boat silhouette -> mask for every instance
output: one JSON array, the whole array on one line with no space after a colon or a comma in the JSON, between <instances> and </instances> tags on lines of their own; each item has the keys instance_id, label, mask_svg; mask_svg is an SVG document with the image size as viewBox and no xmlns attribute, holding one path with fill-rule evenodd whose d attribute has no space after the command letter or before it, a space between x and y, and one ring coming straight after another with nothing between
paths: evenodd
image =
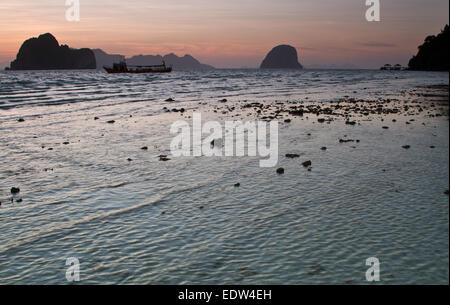
<instances>
[{"instance_id":1,"label":"boat silhouette","mask_svg":"<svg viewBox=\"0 0 450 305\"><path fill-rule=\"evenodd\" d=\"M114 63L112 68L106 66L102 67L106 70L106 72L111 74L124 73L168 73L172 72L172 68L171 66L167 67L164 61L163 61L162 65L150 65L146 66L140 65L130 65L128 66L125 61L118 63Z\"/></svg>"}]
</instances>

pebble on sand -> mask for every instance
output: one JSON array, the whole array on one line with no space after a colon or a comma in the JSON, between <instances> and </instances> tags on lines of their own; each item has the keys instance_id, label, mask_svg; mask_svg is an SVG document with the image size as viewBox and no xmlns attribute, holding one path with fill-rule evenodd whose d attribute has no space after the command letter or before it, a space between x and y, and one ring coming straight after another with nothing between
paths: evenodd
<instances>
[{"instance_id":1,"label":"pebble on sand","mask_svg":"<svg viewBox=\"0 0 450 305\"><path fill-rule=\"evenodd\" d=\"M301 164L305 167L310 167L312 164L313 163L309 160L304 162Z\"/></svg>"},{"instance_id":2,"label":"pebble on sand","mask_svg":"<svg viewBox=\"0 0 450 305\"><path fill-rule=\"evenodd\" d=\"M146 146L142 147L141 146L141 150L148 150L148 147Z\"/></svg>"},{"instance_id":3,"label":"pebble on sand","mask_svg":"<svg viewBox=\"0 0 450 305\"><path fill-rule=\"evenodd\" d=\"M16 121L20 122L24 122L26 121L22 118L20 118Z\"/></svg>"},{"instance_id":4,"label":"pebble on sand","mask_svg":"<svg viewBox=\"0 0 450 305\"><path fill-rule=\"evenodd\" d=\"M351 139L346 140L344 139L339 139L339 143L344 143L355 142L355 140Z\"/></svg>"},{"instance_id":5,"label":"pebble on sand","mask_svg":"<svg viewBox=\"0 0 450 305\"><path fill-rule=\"evenodd\" d=\"M237 183L233 186L236 187L240 187L240 183Z\"/></svg>"},{"instance_id":6,"label":"pebble on sand","mask_svg":"<svg viewBox=\"0 0 450 305\"><path fill-rule=\"evenodd\" d=\"M12 187L10 191L11 191L11 194L16 194L20 193L20 188L16 187Z\"/></svg>"},{"instance_id":7,"label":"pebble on sand","mask_svg":"<svg viewBox=\"0 0 450 305\"><path fill-rule=\"evenodd\" d=\"M161 161L165 162L170 160L171 159L167 158L167 155L159 155L161 156L157 156L159 157L159 161Z\"/></svg>"},{"instance_id":8,"label":"pebble on sand","mask_svg":"<svg viewBox=\"0 0 450 305\"><path fill-rule=\"evenodd\" d=\"M276 174L281 174L279 175L284 174L285 171L284 168L278 168L276 172L278 173Z\"/></svg>"},{"instance_id":9,"label":"pebble on sand","mask_svg":"<svg viewBox=\"0 0 450 305\"><path fill-rule=\"evenodd\" d=\"M298 158L301 156L297 154L286 154L286 156L285 154L286 158L292 159L294 158Z\"/></svg>"},{"instance_id":10,"label":"pebble on sand","mask_svg":"<svg viewBox=\"0 0 450 305\"><path fill-rule=\"evenodd\" d=\"M106 122L109 124L114 124L115 122L115 120L110 120Z\"/></svg>"}]
</instances>

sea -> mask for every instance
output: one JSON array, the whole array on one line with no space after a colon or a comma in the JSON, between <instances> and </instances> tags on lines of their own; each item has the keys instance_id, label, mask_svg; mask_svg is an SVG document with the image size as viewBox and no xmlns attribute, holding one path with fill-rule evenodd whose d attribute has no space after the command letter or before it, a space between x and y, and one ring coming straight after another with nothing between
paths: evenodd
<instances>
[{"instance_id":1,"label":"sea","mask_svg":"<svg viewBox=\"0 0 450 305\"><path fill-rule=\"evenodd\" d=\"M449 166L448 73L432 72L357 70L319 70L279 71L230 69L205 71L175 71L169 74L107 74L101 71L3 71L0 76L0 284L248 284L252 285L273 284L449 284ZM278 144L279 158L276 168L259 167L259 157L175 157L171 155L171 125L181 119L192 125L193 113L201 113L204 120L233 121L257 120L253 113L245 113L240 106L251 103L274 105L303 102L324 105L350 99L370 103L382 100L439 105L448 114L443 116L378 115L354 118L359 123L353 127L340 118L320 125L314 116L293 119L290 124L280 121ZM369 282L367 276L372 257L379 261L379 281ZM68 274L76 261L80 280L73 282ZM338 143L343 139L359 139L358 143ZM308 171L301 163L312 160L312 166ZM298 154L300 158L285 158L288 153ZM275 171L280 166L286 170L282 176ZM21 188L19 193L11 194L12 187ZM170 160L161 161L161 154Z\"/></svg>"}]
</instances>

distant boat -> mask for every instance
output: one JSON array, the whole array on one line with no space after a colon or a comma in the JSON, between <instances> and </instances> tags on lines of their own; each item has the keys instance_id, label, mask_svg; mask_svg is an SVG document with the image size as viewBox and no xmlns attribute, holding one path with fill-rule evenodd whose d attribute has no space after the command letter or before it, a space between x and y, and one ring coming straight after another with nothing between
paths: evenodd
<instances>
[{"instance_id":1,"label":"distant boat","mask_svg":"<svg viewBox=\"0 0 450 305\"><path fill-rule=\"evenodd\" d=\"M105 69L107 73L113 74L122 73L168 73L172 72L172 67L167 67L164 61L163 61L162 65L137 66L129 66L125 63L127 62L114 63L112 68L104 66L103 68Z\"/></svg>"},{"instance_id":2,"label":"distant boat","mask_svg":"<svg viewBox=\"0 0 450 305\"><path fill-rule=\"evenodd\" d=\"M394 65L396 66L389 65L391 64L388 64L384 65L384 66L380 68L380 70L389 71L398 71L405 70L407 69L403 67L399 64Z\"/></svg>"}]
</instances>

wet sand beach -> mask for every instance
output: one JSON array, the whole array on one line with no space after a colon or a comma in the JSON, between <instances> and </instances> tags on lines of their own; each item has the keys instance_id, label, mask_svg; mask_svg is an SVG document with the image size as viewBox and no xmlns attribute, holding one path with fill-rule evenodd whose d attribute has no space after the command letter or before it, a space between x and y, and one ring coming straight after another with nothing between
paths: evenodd
<instances>
[{"instance_id":1,"label":"wet sand beach","mask_svg":"<svg viewBox=\"0 0 450 305\"><path fill-rule=\"evenodd\" d=\"M449 212L448 182L449 176L449 101L448 74L382 74L378 72L326 72L346 80L335 83L320 71L308 72L307 79L318 77L319 85L305 89L297 74L282 77L280 87L264 88L264 81L255 85L260 76L247 78L245 71L232 74L178 75L179 79L151 79L123 80L111 85L91 74L66 74L67 81L45 79L40 85L16 82L2 88L0 106L0 231L0 284L41 283L65 284L65 258L80 257L83 283L198 284L365 284L366 258L377 257L380 261L382 282L389 284L448 284ZM275 168L259 168L260 157L173 157L170 151L170 125L177 120L192 122L193 113L201 113L203 121L279 121L279 161ZM280 75L264 75L270 80ZM381 89L387 78L392 82Z\"/></svg>"}]
</instances>

